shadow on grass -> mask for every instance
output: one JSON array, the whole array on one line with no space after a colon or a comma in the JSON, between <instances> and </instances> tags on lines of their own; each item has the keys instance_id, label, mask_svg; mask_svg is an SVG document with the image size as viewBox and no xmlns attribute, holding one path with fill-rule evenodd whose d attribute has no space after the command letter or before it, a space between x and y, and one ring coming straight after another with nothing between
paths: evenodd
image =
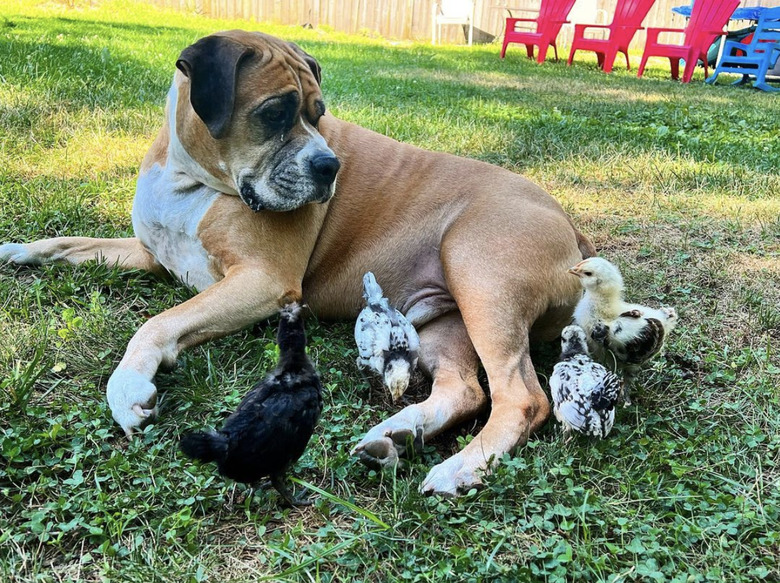
<instances>
[{"instance_id":1,"label":"shadow on grass","mask_svg":"<svg viewBox=\"0 0 780 583\"><path fill-rule=\"evenodd\" d=\"M472 127L476 140L485 146L476 152L469 141L461 153L517 169L545 166L596 152L608 159L617 151L635 156L689 157L699 163L728 165L716 172L712 185L730 188L739 177L751 173L773 173L780 153L779 140L771 139L775 121L761 114L766 103L749 95L740 111L729 107L731 100L723 92L707 87L635 78L631 72L617 72L608 76L594 69L551 62L540 66L516 54L502 62L491 48L444 51L423 46L390 47L377 43L358 44L312 40L308 32L291 29L291 38L319 59L324 71L323 91L333 110L347 114L373 109L374 128L404 140L435 148L428 140L456 125ZM29 96L30 104L7 129L22 140L25 131L47 115L41 103L61 102L70 114L100 108L108 110L161 107L179 51L202 34L187 28L110 23L62 18L20 18L14 19L15 27L0 29L0 72L7 83ZM247 28L263 28L249 22Z\"/></svg>"},{"instance_id":2,"label":"shadow on grass","mask_svg":"<svg viewBox=\"0 0 780 583\"><path fill-rule=\"evenodd\" d=\"M3 234L2 241L28 242L37 239L60 236L122 237L131 236L130 216L109 216L98 204L104 191L111 182L111 178L85 181L77 178L61 179L46 176L30 178L19 175L0 174L0 230Z\"/></svg>"},{"instance_id":3,"label":"shadow on grass","mask_svg":"<svg viewBox=\"0 0 780 583\"><path fill-rule=\"evenodd\" d=\"M102 107L133 107L148 102L163 103L172 74L172 68L160 67L160 43L184 47L193 40L192 31L131 25L114 25L89 21L61 19L23 19L21 24L9 29L0 29L0 71L6 83L23 88L24 92L43 99L62 101L70 109Z\"/></svg>"}]
</instances>

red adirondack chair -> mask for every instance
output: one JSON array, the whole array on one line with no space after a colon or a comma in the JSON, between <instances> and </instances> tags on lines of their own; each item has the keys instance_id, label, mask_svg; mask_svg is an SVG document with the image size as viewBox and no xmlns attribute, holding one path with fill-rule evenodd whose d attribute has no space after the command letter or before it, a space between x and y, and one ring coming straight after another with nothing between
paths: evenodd
<instances>
[{"instance_id":1,"label":"red adirondack chair","mask_svg":"<svg viewBox=\"0 0 780 583\"><path fill-rule=\"evenodd\" d=\"M563 24L568 23L566 19L576 0L542 0L537 18L507 18L503 44L501 52L501 59L505 57L506 50L509 43L525 44L529 59L533 58L534 46L539 46L537 62L541 63L545 60L548 48L552 46L555 52L555 58L558 59L556 38ZM517 23L536 24L535 32L520 30L516 30Z\"/></svg>"},{"instance_id":2,"label":"red adirondack chair","mask_svg":"<svg viewBox=\"0 0 780 583\"><path fill-rule=\"evenodd\" d=\"M636 32L641 29L641 24L656 0L618 0L612 22L608 25L586 24L576 24L568 62L570 66L577 50L595 51L599 65L605 72L611 72L617 53L621 52L625 55L627 68L630 70L628 47ZM584 36L586 30L591 28L607 29L609 38L604 39L588 38Z\"/></svg>"},{"instance_id":3,"label":"red adirondack chair","mask_svg":"<svg viewBox=\"0 0 780 583\"><path fill-rule=\"evenodd\" d=\"M724 28L733 12L740 5L740 0L695 0L692 10L690 19L685 29L667 28L648 28L646 44L638 72L638 77L642 76L648 57L653 56L669 57L671 69L671 77L675 80L679 78L679 59L685 59L685 67L682 78L683 83L689 83L699 59L704 60L705 78L708 74L707 52L716 37L722 34ZM684 33L683 45L663 44L657 40L661 32Z\"/></svg>"}]
</instances>

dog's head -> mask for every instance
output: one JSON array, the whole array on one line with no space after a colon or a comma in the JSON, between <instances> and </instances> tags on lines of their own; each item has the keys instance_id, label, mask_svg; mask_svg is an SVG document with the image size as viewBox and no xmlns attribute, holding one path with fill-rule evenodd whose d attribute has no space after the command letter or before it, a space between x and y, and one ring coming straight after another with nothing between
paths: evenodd
<instances>
[{"instance_id":1,"label":"dog's head","mask_svg":"<svg viewBox=\"0 0 780 583\"><path fill-rule=\"evenodd\" d=\"M317 129L320 117L326 112L320 89L320 67L316 61L294 44L257 32L227 31L202 38L181 53L176 66L184 76L179 78L175 119L176 137L189 156L219 184L224 184L226 192L237 193L252 210L289 211L311 202L326 202L332 196L340 163Z\"/></svg>"}]
</instances>

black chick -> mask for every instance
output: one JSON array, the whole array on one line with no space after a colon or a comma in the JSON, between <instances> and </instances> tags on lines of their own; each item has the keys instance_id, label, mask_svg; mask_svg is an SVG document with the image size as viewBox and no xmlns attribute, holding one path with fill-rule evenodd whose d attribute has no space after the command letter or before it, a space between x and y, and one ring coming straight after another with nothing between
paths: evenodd
<instances>
[{"instance_id":1,"label":"black chick","mask_svg":"<svg viewBox=\"0 0 780 583\"><path fill-rule=\"evenodd\" d=\"M290 505L310 504L309 500L295 499L285 486L284 476L288 468L302 456L315 428L323 407L320 378L305 351L306 339L300 305L293 303L282 308L277 338L280 356L276 369L260 382L243 398L236 411L227 418L222 428L215 432L200 431L184 435L179 446L185 455L206 462L217 462L219 474L237 481L253 484L268 475L274 487Z\"/></svg>"}]
</instances>

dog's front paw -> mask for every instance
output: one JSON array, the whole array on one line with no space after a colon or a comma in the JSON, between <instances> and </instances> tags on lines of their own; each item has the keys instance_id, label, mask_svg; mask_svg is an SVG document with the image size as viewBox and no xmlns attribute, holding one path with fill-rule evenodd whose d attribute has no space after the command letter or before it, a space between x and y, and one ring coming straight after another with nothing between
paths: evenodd
<instances>
[{"instance_id":1,"label":"dog's front paw","mask_svg":"<svg viewBox=\"0 0 780 583\"><path fill-rule=\"evenodd\" d=\"M417 427L415 433L405 427L396 430L386 429L383 434L377 436L375 432L369 432L359 444L353 449L352 454L357 456L366 466L377 470L398 465L400 457L411 457L423 449L423 432L422 427Z\"/></svg>"},{"instance_id":2,"label":"dog's front paw","mask_svg":"<svg viewBox=\"0 0 780 583\"><path fill-rule=\"evenodd\" d=\"M40 260L29 251L26 245L15 243L8 243L0 245L0 262L9 262L24 265L35 265L40 264Z\"/></svg>"},{"instance_id":3,"label":"dog's front paw","mask_svg":"<svg viewBox=\"0 0 780 583\"><path fill-rule=\"evenodd\" d=\"M367 441L363 441L353 449L352 454L357 456L363 464L372 469L381 470L386 467L391 468L397 466L399 462L399 457L398 452L392 439L388 435Z\"/></svg>"},{"instance_id":4,"label":"dog's front paw","mask_svg":"<svg viewBox=\"0 0 780 583\"><path fill-rule=\"evenodd\" d=\"M459 453L432 468L424 480L420 490L425 495L438 495L454 497L464 493L473 488L478 488L483 485L479 474L485 470L483 466L473 467L466 458L463 453Z\"/></svg>"},{"instance_id":5,"label":"dog's front paw","mask_svg":"<svg viewBox=\"0 0 780 583\"><path fill-rule=\"evenodd\" d=\"M130 369L117 369L109 380L106 391L108 403L115 421L121 426L128 438L132 437L134 433L153 420L157 414L157 391L155 385L138 372Z\"/></svg>"}]
</instances>

